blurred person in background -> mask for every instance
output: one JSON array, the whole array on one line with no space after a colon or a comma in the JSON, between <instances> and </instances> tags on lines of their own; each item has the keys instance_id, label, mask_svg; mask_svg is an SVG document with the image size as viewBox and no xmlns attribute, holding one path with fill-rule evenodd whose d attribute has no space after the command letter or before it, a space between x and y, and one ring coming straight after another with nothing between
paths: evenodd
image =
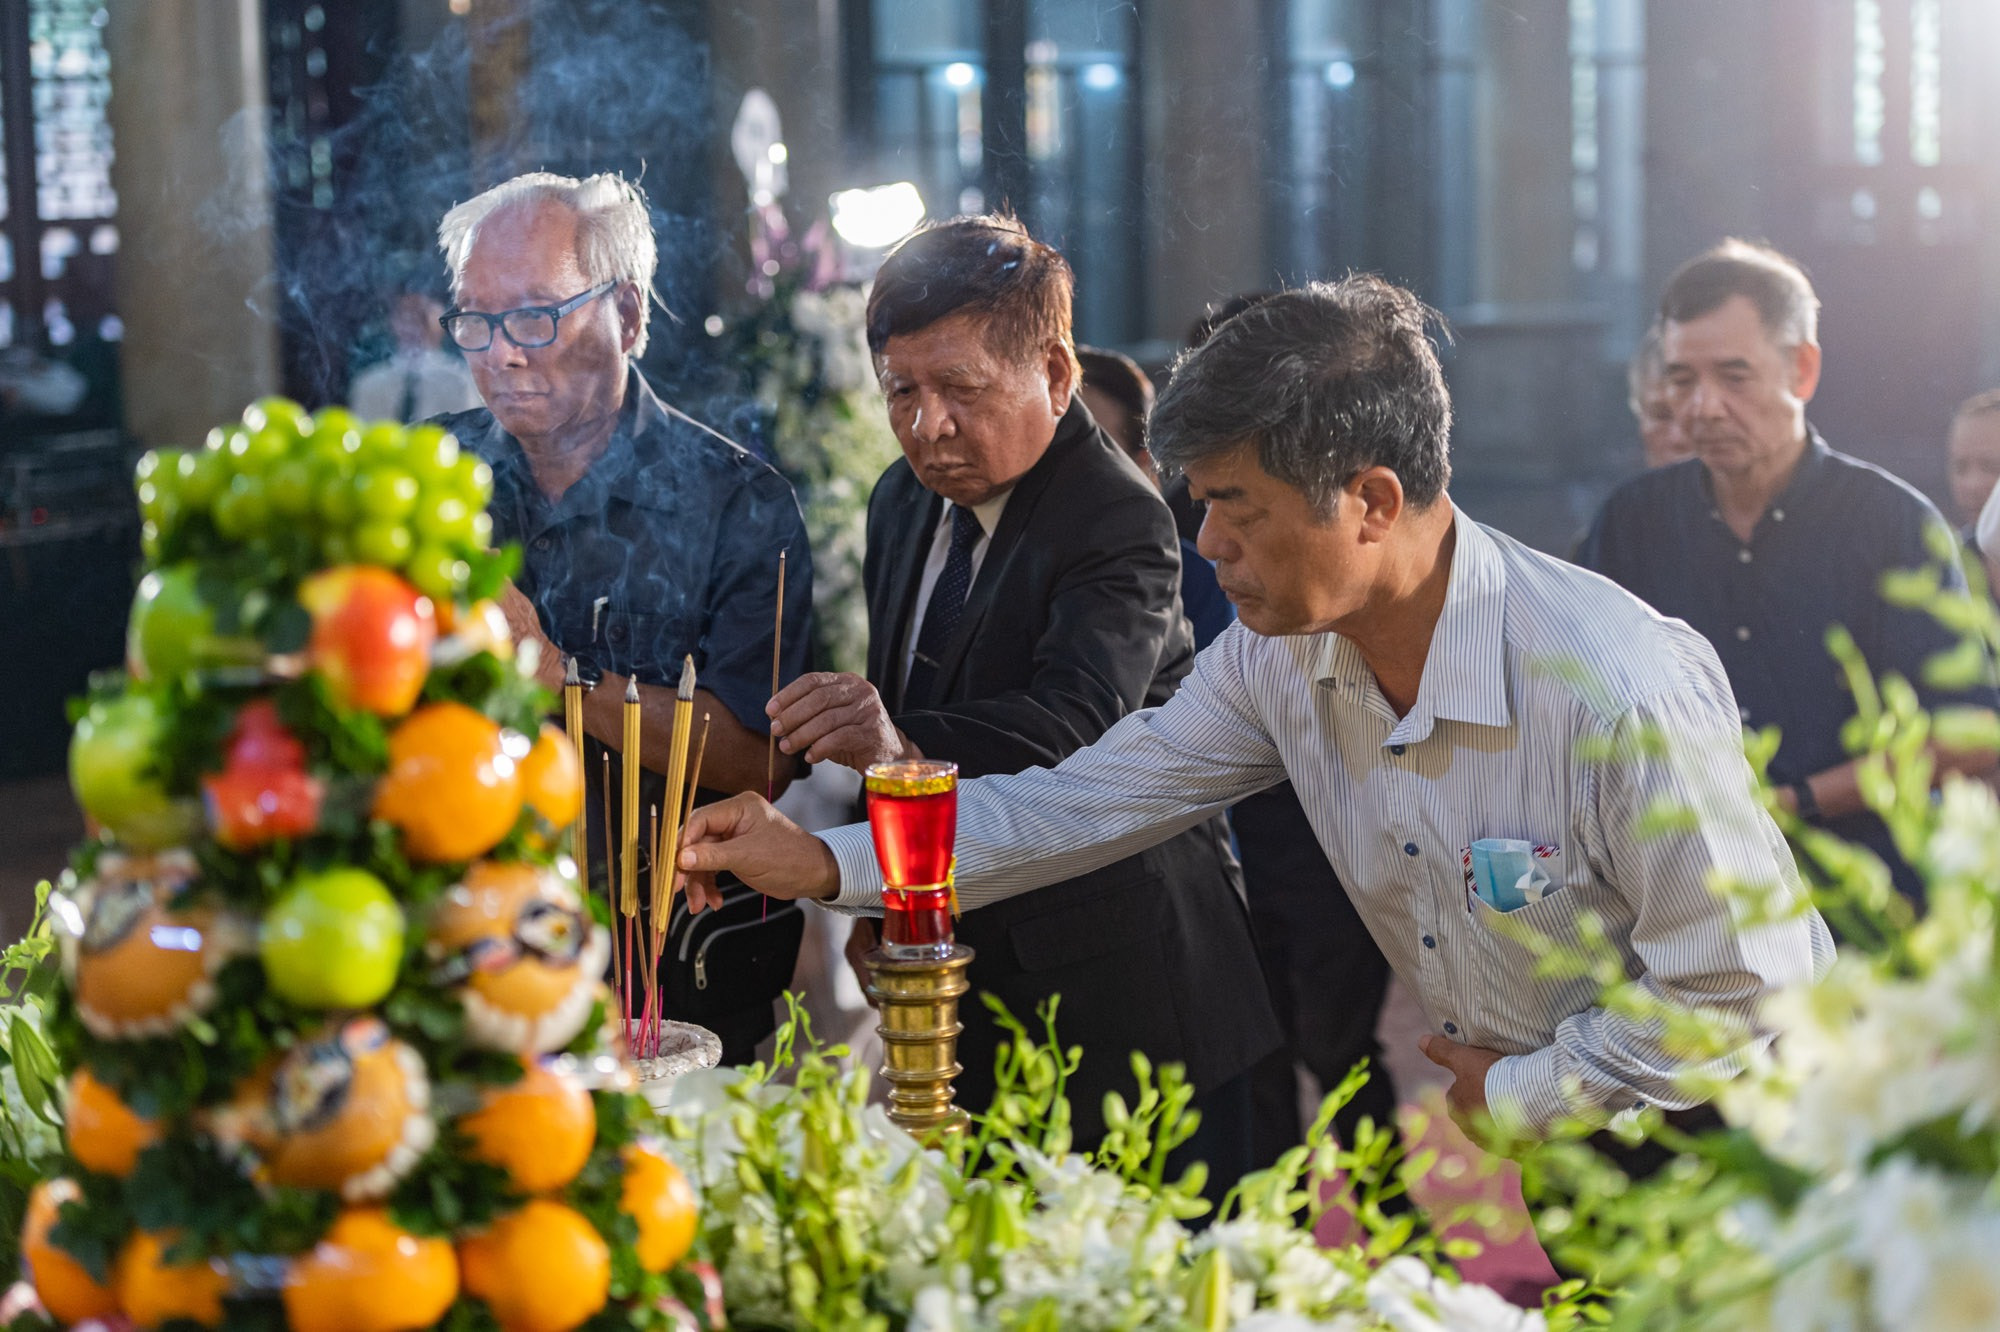
<instances>
[{"instance_id":1,"label":"blurred person in background","mask_svg":"<svg viewBox=\"0 0 2000 1332\"><path fill-rule=\"evenodd\" d=\"M1647 330L1627 367L1628 406L1638 425L1644 466L1651 469L1695 457L1694 446L1682 429L1675 413L1664 371L1660 325L1656 323Z\"/></svg>"},{"instance_id":2,"label":"blurred person in background","mask_svg":"<svg viewBox=\"0 0 2000 1332\"><path fill-rule=\"evenodd\" d=\"M1671 403L1698 460L1644 472L1610 494L1578 554L1578 561L1703 634L1722 659L1746 728L1778 727L1783 739L1767 770L1783 807L1845 839L1865 844L1889 866L1899 891L1916 898L1922 882L1898 852L1884 823L1867 808L1841 731L1856 707L1844 673L1825 648L1829 626L1844 625L1876 678L1895 671L1914 685L1927 708L1952 701L1990 707L2000 703L1991 686L1944 691L1927 683L1925 664L1958 640L1925 610L1892 607L1881 594L1884 574L1935 562L1925 531L1943 520L1925 496L1887 471L1830 449L1805 415L1821 379L1817 293L1797 263L1768 246L1730 239L1686 262L1669 280L1661 302L1662 352ZM1941 766L1981 776L1993 769L1993 754L1940 754ZM1947 589L1964 590L1963 571L1954 560L1942 571Z\"/></svg>"},{"instance_id":3,"label":"blurred person in background","mask_svg":"<svg viewBox=\"0 0 2000 1332\"><path fill-rule=\"evenodd\" d=\"M2000 389L1985 391L1964 401L1956 411L1947 440L1948 478L1953 520L1969 542L1973 539L1975 524L2000 478Z\"/></svg>"},{"instance_id":4,"label":"blurred person in background","mask_svg":"<svg viewBox=\"0 0 2000 1332\"><path fill-rule=\"evenodd\" d=\"M365 421L390 420L406 424L479 407L480 398L465 360L444 348L445 334L438 321L445 311L442 303L427 290L412 285L397 292L391 305L388 324L395 349L390 359L363 370L354 378L349 398L350 408Z\"/></svg>"},{"instance_id":5,"label":"blurred person in background","mask_svg":"<svg viewBox=\"0 0 2000 1332\"><path fill-rule=\"evenodd\" d=\"M1157 489L1160 481L1146 444L1146 430L1156 392L1151 380L1133 359L1116 352L1079 345L1077 354L1082 373L1080 395L1100 428L1118 445ZM1207 645L1234 620L1234 610L1216 580L1212 565L1198 554L1193 537L1180 533L1182 607L1193 628L1197 650Z\"/></svg>"}]
</instances>

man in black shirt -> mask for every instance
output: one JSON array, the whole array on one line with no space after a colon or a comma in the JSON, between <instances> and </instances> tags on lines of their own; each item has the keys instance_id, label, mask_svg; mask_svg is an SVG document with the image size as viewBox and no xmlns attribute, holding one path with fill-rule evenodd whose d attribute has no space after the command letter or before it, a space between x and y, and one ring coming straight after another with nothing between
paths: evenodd
<instances>
[{"instance_id":1,"label":"man in black shirt","mask_svg":"<svg viewBox=\"0 0 2000 1332\"><path fill-rule=\"evenodd\" d=\"M633 364L645 347L656 250L646 202L636 186L610 174L581 181L537 172L498 186L448 212L438 234L452 274L453 309L442 321L465 356L486 407L439 420L494 468L494 539L521 545L523 568L502 602L517 640L539 645L541 682L560 688L563 656L576 656L593 688L586 698L587 766L621 746L626 681L637 680L642 706L643 810L662 801L675 687L686 654L700 675L694 712L711 718L701 785L714 793L764 789L778 553L787 550L784 674L803 673L810 633L811 557L798 505L788 483L770 467L660 400ZM743 1059L772 1026L771 992L739 1014L701 1014L724 1037L727 1056ZM594 847L608 828L599 771L585 767ZM798 921L778 922L795 956Z\"/></svg>"},{"instance_id":2,"label":"man in black shirt","mask_svg":"<svg viewBox=\"0 0 2000 1332\"><path fill-rule=\"evenodd\" d=\"M1949 694L1925 683L1923 665L1958 640L1927 612L1891 607L1880 592L1884 573L1936 563L1924 533L1944 521L1929 501L1898 477L1830 449L1804 416L1820 377L1816 295L1804 273L1788 258L1766 247L1730 240L1688 262L1671 278L1662 301L1662 349L1669 397L1697 457L1640 475L1612 492L1579 550L1577 560L1706 635L1720 655L1747 727L1778 726L1783 740L1768 769L1783 804L1838 835L1867 844L1889 865L1899 889L1914 896L1920 886L1879 820L1865 809L1841 730L1856 705L1825 645L1829 626L1845 626L1873 674L1899 673L1915 686L1926 704L2000 702L1990 687ZM1943 756L1959 770L1990 770L1992 756ZM1963 590L1962 570L1946 562L1945 585Z\"/></svg>"}]
</instances>

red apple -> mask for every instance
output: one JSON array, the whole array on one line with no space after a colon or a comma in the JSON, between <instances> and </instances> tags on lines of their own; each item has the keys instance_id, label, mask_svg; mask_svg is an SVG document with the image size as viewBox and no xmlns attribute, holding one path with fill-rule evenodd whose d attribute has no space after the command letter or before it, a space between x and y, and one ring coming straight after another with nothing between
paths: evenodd
<instances>
[{"instance_id":1,"label":"red apple","mask_svg":"<svg viewBox=\"0 0 2000 1332\"><path fill-rule=\"evenodd\" d=\"M239 853L279 838L293 838L309 834L316 827L324 793L322 782L302 770L267 767L234 768L204 778L202 782L209 821L217 841L226 848Z\"/></svg>"},{"instance_id":2,"label":"red apple","mask_svg":"<svg viewBox=\"0 0 2000 1332\"><path fill-rule=\"evenodd\" d=\"M375 566L354 565L332 568L306 579L297 596L314 621L309 658L337 704L387 717L403 716L415 704L425 680L437 631L432 603L398 575Z\"/></svg>"},{"instance_id":3,"label":"red apple","mask_svg":"<svg viewBox=\"0 0 2000 1332\"><path fill-rule=\"evenodd\" d=\"M226 749L226 768L266 767L288 769L303 769L306 762L306 750L281 722L275 704L268 699L255 699L245 705L239 712Z\"/></svg>"}]
</instances>

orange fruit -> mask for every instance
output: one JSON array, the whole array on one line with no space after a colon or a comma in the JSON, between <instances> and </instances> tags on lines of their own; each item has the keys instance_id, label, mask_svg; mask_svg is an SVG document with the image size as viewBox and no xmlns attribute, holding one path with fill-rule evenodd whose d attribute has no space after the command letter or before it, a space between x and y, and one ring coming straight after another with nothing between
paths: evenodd
<instances>
[{"instance_id":1,"label":"orange fruit","mask_svg":"<svg viewBox=\"0 0 2000 1332\"><path fill-rule=\"evenodd\" d=\"M171 1319L185 1319L209 1327L219 1326L223 1320L222 1300L231 1283L221 1259L212 1258L179 1265L164 1264L162 1256L174 1237L139 1231L131 1236L113 1264L113 1287L122 1310L140 1328L154 1328Z\"/></svg>"},{"instance_id":2,"label":"orange fruit","mask_svg":"<svg viewBox=\"0 0 2000 1332\"><path fill-rule=\"evenodd\" d=\"M528 752L523 737L505 735L496 723L463 704L448 701L419 708L389 735L390 770L377 787L373 814L402 830L406 852L415 860L434 863L469 860L493 848L513 827L522 806L522 785L518 762Z\"/></svg>"},{"instance_id":3,"label":"orange fruit","mask_svg":"<svg viewBox=\"0 0 2000 1332\"><path fill-rule=\"evenodd\" d=\"M457 1257L447 1239L420 1238L394 1225L383 1208L363 1208L344 1211L312 1250L292 1261L281 1295L292 1332L406 1332L430 1326L443 1316L457 1296L459 1280Z\"/></svg>"},{"instance_id":4,"label":"orange fruit","mask_svg":"<svg viewBox=\"0 0 2000 1332\"><path fill-rule=\"evenodd\" d=\"M80 1164L93 1171L121 1178L131 1175L139 1152L161 1138L160 1124L135 1114L113 1091L84 1068L79 1068L70 1081L66 1129L71 1152Z\"/></svg>"},{"instance_id":5,"label":"orange fruit","mask_svg":"<svg viewBox=\"0 0 2000 1332\"><path fill-rule=\"evenodd\" d=\"M551 724L544 724L534 746L520 765L522 792L526 803L557 829L567 828L581 812L583 799L581 771L575 748L563 730Z\"/></svg>"},{"instance_id":6,"label":"orange fruit","mask_svg":"<svg viewBox=\"0 0 2000 1332\"><path fill-rule=\"evenodd\" d=\"M463 1240L458 1248L465 1291L486 1303L505 1332L570 1332L603 1308L609 1292L610 1262L608 1246L584 1217L561 1203L538 1199L496 1220L489 1228Z\"/></svg>"},{"instance_id":7,"label":"orange fruit","mask_svg":"<svg viewBox=\"0 0 2000 1332\"><path fill-rule=\"evenodd\" d=\"M639 1234L634 1250L642 1269L656 1274L672 1268L690 1250L696 1232L699 1212L693 1188L679 1167L663 1154L636 1142L623 1150L625 1171L619 1208L637 1222Z\"/></svg>"},{"instance_id":8,"label":"orange fruit","mask_svg":"<svg viewBox=\"0 0 2000 1332\"><path fill-rule=\"evenodd\" d=\"M594 1143L596 1130L594 1103L588 1091L575 1079L531 1059L526 1061L524 1077L515 1083L488 1089L480 1108L461 1119L460 1127L472 1141L472 1157L505 1168L515 1188L526 1193L545 1193L565 1186L583 1169Z\"/></svg>"},{"instance_id":9,"label":"orange fruit","mask_svg":"<svg viewBox=\"0 0 2000 1332\"><path fill-rule=\"evenodd\" d=\"M21 1235L21 1253L27 1274L42 1304L59 1323L72 1324L117 1313L120 1305L110 1289L96 1281L79 1261L48 1238L62 1204L80 1197L80 1191L73 1179L55 1178L36 1185L28 1199Z\"/></svg>"},{"instance_id":10,"label":"orange fruit","mask_svg":"<svg viewBox=\"0 0 2000 1332\"><path fill-rule=\"evenodd\" d=\"M544 1054L566 1046L586 1024L609 951L609 931L592 923L574 882L553 869L528 863L487 861L471 864L433 910L426 949L452 965L466 965L470 974L458 991L466 1012L468 1037L482 1048Z\"/></svg>"}]
</instances>

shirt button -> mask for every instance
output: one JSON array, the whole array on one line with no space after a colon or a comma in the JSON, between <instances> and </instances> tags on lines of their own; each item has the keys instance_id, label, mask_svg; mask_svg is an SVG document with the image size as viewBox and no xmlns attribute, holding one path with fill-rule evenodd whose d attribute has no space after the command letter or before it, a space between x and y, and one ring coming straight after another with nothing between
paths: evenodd
<instances>
[{"instance_id":1,"label":"shirt button","mask_svg":"<svg viewBox=\"0 0 2000 1332\"><path fill-rule=\"evenodd\" d=\"M1412 842L1405 842L1403 849L1406 855L1413 857L1419 855L1419 849L1416 843Z\"/></svg>"},{"instance_id":2,"label":"shirt button","mask_svg":"<svg viewBox=\"0 0 2000 1332\"><path fill-rule=\"evenodd\" d=\"M1458 1034L1458 1029L1454 1022L1447 1021L1443 1025L1444 1031L1449 1035L1454 1035Z\"/></svg>"},{"instance_id":3,"label":"shirt button","mask_svg":"<svg viewBox=\"0 0 2000 1332\"><path fill-rule=\"evenodd\" d=\"M547 552L552 546L552 539L546 535L541 535L536 538L533 543L533 548L539 552Z\"/></svg>"},{"instance_id":4,"label":"shirt button","mask_svg":"<svg viewBox=\"0 0 2000 1332\"><path fill-rule=\"evenodd\" d=\"M1735 637L1740 641L1748 641L1751 636L1751 632L1748 626L1738 626L1735 631Z\"/></svg>"},{"instance_id":5,"label":"shirt button","mask_svg":"<svg viewBox=\"0 0 2000 1332\"><path fill-rule=\"evenodd\" d=\"M609 629L607 635L609 641L615 644L624 642L626 636L626 630L623 624L614 624Z\"/></svg>"},{"instance_id":6,"label":"shirt button","mask_svg":"<svg viewBox=\"0 0 2000 1332\"><path fill-rule=\"evenodd\" d=\"M1391 753L1396 756L1400 756L1404 754L1406 749L1405 745L1398 744L1390 747Z\"/></svg>"},{"instance_id":7,"label":"shirt button","mask_svg":"<svg viewBox=\"0 0 2000 1332\"><path fill-rule=\"evenodd\" d=\"M1781 508L1772 510L1772 516L1775 521L1783 522L1785 518L1785 513Z\"/></svg>"},{"instance_id":8,"label":"shirt button","mask_svg":"<svg viewBox=\"0 0 2000 1332\"><path fill-rule=\"evenodd\" d=\"M1427 934L1422 937L1422 943L1426 948L1433 949L1437 946L1433 936Z\"/></svg>"},{"instance_id":9,"label":"shirt button","mask_svg":"<svg viewBox=\"0 0 2000 1332\"><path fill-rule=\"evenodd\" d=\"M1739 550L1738 558L1741 563L1746 564L1751 563L1753 558L1752 553L1748 548L1743 548Z\"/></svg>"}]
</instances>

